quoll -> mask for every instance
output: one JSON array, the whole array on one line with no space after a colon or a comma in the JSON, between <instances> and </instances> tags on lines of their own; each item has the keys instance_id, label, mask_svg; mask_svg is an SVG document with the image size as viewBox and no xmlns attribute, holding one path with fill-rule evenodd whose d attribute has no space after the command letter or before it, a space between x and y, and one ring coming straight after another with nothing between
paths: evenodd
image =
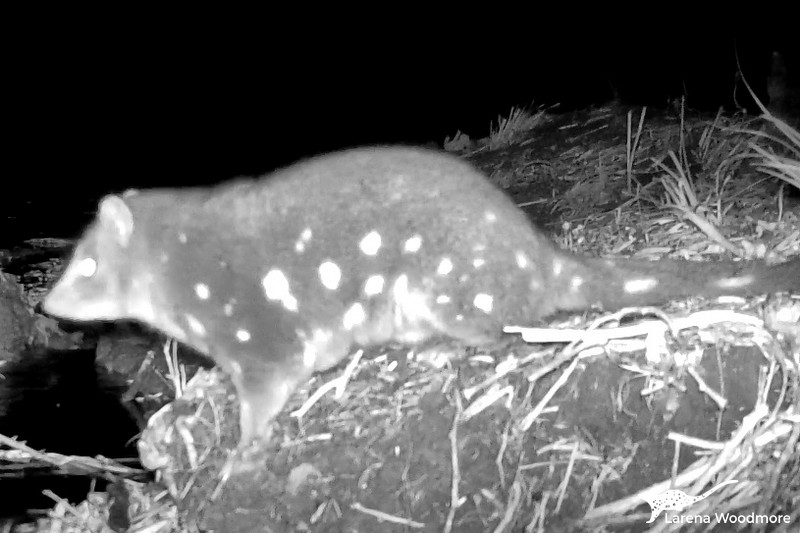
<instances>
[{"instance_id":1,"label":"quoll","mask_svg":"<svg viewBox=\"0 0 800 533\"><path fill-rule=\"evenodd\" d=\"M242 446L270 436L271 423L298 384L344 359L353 348L395 341L412 345L434 337L452 338L474 346L497 341L504 325L525 325L560 310L581 310L597 303L609 310L630 305L646 305L690 295L743 295L800 289L800 258L771 267L759 262L699 262L588 258L562 251L537 230L507 196L467 162L443 153L403 147L379 147L349 150L313 158L257 179L240 179L212 188L146 190L103 198L95 221L78 243L63 275L43 302L45 311L60 318L83 321L137 319L212 357L233 379L240 401Z\"/></svg>"}]
</instances>

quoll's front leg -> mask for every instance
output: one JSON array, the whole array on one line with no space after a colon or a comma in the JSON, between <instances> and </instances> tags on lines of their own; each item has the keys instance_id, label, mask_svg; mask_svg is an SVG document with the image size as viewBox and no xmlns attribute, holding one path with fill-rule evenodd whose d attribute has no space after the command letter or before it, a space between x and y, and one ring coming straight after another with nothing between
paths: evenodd
<instances>
[{"instance_id":1,"label":"quoll's front leg","mask_svg":"<svg viewBox=\"0 0 800 533\"><path fill-rule=\"evenodd\" d=\"M241 436L238 448L245 449L255 443L265 445L270 441L272 430L272 423L298 385L310 378L311 372L304 368L302 364L280 364L250 360L243 363L235 363L229 366L232 379L237 391L240 407L240 426Z\"/></svg>"}]
</instances>

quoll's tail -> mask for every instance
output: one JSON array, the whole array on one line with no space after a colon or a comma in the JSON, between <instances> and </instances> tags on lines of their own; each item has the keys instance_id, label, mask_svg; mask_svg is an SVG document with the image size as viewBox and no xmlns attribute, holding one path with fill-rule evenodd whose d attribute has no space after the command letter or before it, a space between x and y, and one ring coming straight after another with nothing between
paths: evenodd
<instances>
[{"instance_id":1,"label":"quoll's tail","mask_svg":"<svg viewBox=\"0 0 800 533\"><path fill-rule=\"evenodd\" d=\"M660 260L656 261L621 259L584 258L576 264L572 264L564 270L571 270L572 279L579 276L581 283L578 292L586 304L601 304L605 310L613 310L628 306L644 306L692 296L714 297L727 295L734 296L747 296L786 291L800 291L800 258L770 266L761 261L702 261ZM562 302L562 308L580 307L581 302L574 300Z\"/></svg>"}]
</instances>

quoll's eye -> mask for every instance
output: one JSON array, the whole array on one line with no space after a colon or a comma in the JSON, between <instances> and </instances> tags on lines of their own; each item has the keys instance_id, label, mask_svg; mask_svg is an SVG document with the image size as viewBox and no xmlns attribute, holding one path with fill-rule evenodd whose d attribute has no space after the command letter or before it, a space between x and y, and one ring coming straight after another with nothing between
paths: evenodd
<instances>
[{"instance_id":1,"label":"quoll's eye","mask_svg":"<svg viewBox=\"0 0 800 533\"><path fill-rule=\"evenodd\" d=\"M95 259L90 257L88 257L79 261L76 267L76 270L78 274L86 278L91 277L97 272L97 263Z\"/></svg>"}]
</instances>

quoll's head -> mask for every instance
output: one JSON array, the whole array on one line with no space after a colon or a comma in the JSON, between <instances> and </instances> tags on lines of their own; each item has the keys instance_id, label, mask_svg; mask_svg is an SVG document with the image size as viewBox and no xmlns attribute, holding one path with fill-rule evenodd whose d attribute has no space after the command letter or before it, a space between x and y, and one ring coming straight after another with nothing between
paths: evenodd
<instances>
[{"instance_id":1,"label":"quoll's head","mask_svg":"<svg viewBox=\"0 0 800 533\"><path fill-rule=\"evenodd\" d=\"M126 201L120 196L108 196L101 201L96 219L77 244L72 257L61 277L43 301L43 308L47 313L61 318L80 321L109 320L132 318L131 296L136 294L135 281L132 275L135 269L134 230L134 218Z\"/></svg>"}]
</instances>

